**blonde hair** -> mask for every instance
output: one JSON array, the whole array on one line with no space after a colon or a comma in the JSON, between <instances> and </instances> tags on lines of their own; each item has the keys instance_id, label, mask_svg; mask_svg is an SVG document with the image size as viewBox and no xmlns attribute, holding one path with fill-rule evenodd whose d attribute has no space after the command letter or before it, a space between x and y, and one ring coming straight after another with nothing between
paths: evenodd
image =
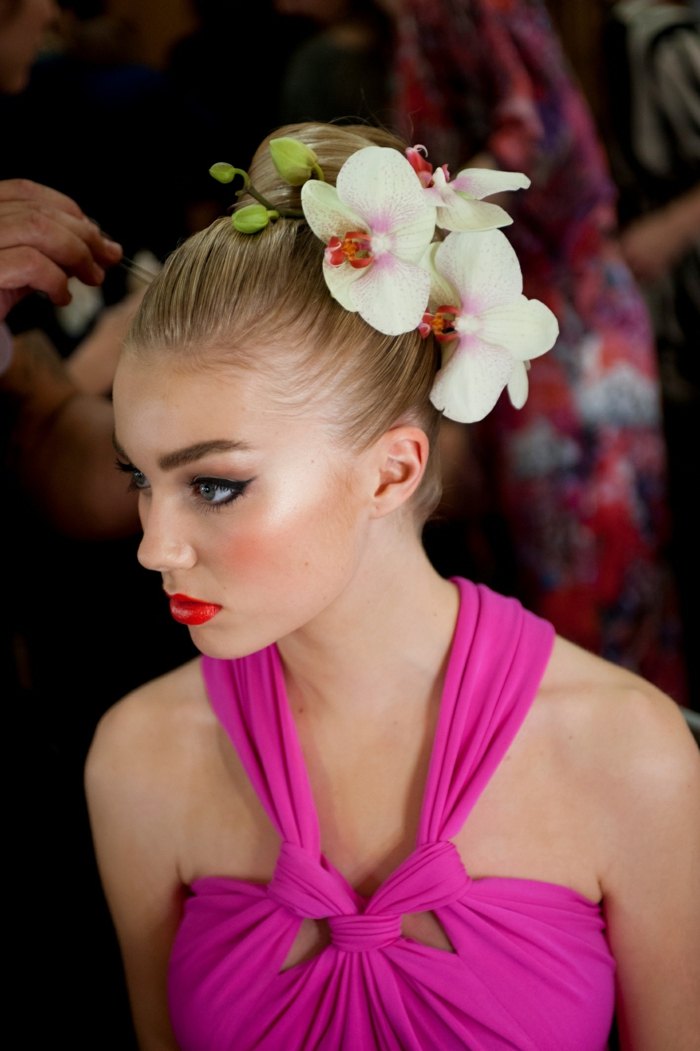
<instances>
[{"instance_id":1,"label":"blonde hair","mask_svg":"<svg viewBox=\"0 0 700 1051\"><path fill-rule=\"evenodd\" d=\"M145 294L127 340L125 353L172 352L175 368L229 367L265 371L273 382L272 393L293 411L317 402L337 440L363 450L393 425L411 423L425 430L432 450L425 473L410 506L420 527L439 503L441 488L437 443L440 415L428 399L438 364L434 340L423 340L416 330L393 338L382 334L332 299L322 274L324 246L303 219L281 218L256 234L242 234L233 229L230 217L223 217L189 238L175 250ZM341 165L355 151L373 143L403 150L406 146L392 134L371 126L306 123L282 126L260 143L248 171L253 185L277 208L300 208L300 190L285 183L274 168L267 145L270 137L296 137L314 149L327 182L334 183ZM244 195L236 208L252 202Z\"/></svg>"}]
</instances>

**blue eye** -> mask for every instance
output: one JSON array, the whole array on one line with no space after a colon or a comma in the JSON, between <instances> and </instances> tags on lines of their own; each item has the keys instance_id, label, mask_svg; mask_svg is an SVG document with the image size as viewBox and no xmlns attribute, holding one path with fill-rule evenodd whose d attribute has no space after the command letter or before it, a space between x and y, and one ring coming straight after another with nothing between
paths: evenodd
<instances>
[{"instance_id":1,"label":"blue eye","mask_svg":"<svg viewBox=\"0 0 700 1051\"><path fill-rule=\"evenodd\" d=\"M207 477L199 477L194 479L189 483L192 490L210 507L222 507L232 502L242 495L252 479L240 481Z\"/></svg>"},{"instance_id":2,"label":"blue eye","mask_svg":"<svg viewBox=\"0 0 700 1051\"><path fill-rule=\"evenodd\" d=\"M129 490L142 490L148 488L149 484L147 479L143 472L139 471L133 464L116 459L115 464L118 470L130 476Z\"/></svg>"}]
</instances>

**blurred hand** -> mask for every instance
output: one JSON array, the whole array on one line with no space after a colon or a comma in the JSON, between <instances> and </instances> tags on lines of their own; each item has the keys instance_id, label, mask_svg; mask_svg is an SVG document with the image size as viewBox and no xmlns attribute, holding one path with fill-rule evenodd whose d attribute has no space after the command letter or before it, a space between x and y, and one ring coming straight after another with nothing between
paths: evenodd
<instances>
[{"instance_id":1,"label":"blurred hand","mask_svg":"<svg viewBox=\"0 0 700 1051\"><path fill-rule=\"evenodd\" d=\"M118 303L103 310L89 335L85 337L66 360L66 367L73 380L80 389L88 393L107 394L111 392L113 377L119 355L128 327L145 290L144 286L137 291L131 293Z\"/></svg>"},{"instance_id":2,"label":"blurred hand","mask_svg":"<svg viewBox=\"0 0 700 1051\"><path fill-rule=\"evenodd\" d=\"M88 285L99 285L103 282L106 268L119 262L122 256L121 246L107 239L71 198L49 187L24 179L0 180L0 321L4 319L15 304L30 292L37 291L45 293L56 306L66 305L72 299L67 280L74 275Z\"/></svg>"},{"instance_id":3,"label":"blurred hand","mask_svg":"<svg viewBox=\"0 0 700 1051\"><path fill-rule=\"evenodd\" d=\"M636 279L641 283L652 283L667 273L690 246L700 242L700 186L676 198L666 206L634 220L621 232L620 243L623 254Z\"/></svg>"}]
</instances>

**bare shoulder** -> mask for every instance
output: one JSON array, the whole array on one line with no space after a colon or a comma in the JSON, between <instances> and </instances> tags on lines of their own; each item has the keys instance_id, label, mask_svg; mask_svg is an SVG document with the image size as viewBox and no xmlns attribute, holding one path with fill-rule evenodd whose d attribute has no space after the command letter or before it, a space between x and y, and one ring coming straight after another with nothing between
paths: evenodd
<instances>
[{"instance_id":1,"label":"bare shoulder","mask_svg":"<svg viewBox=\"0 0 700 1051\"><path fill-rule=\"evenodd\" d=\"M590 859L600 890L608 938L616 962L617 1016L624 1047L644 1049L697 1047L700 922L696 879L700 864L700 748L677 702L629 671L606 662L562 640L557 640L536 703L535 742L560 758L558 788L583 835L577 865Z\"/></svg>"},{"instance_id":2,"label":"bare shoulder","mask_svg":"<svg viewBox=\"0 0 700 1051\"><path fill-rule=\"evenodd\" d=\"M114 788L115 779L132 780L141 776L152 779L176 766L187 743L214 724L214 718L208 703L200 671L200 658L196 657L186 663L136 688L110 707L99 720L87 757L86 778L88 789L95 790L101 780L107 779Z\"/></svg>"},{"instance_id":3,"label":"bare shoulder","mask_svg":"<svg viewBox=\"0 0 700 1051\"><path fill-rule=\"evenodd\" d=\"M678 704L652 684L634 673L600 658L561 638L557 638L549 665L543 678L537 701L537 719L546 734L565 753L575 769L583 771L586 777L598 777L606 792L623 792L661 799L691 792L700 798L700 750Z\"/></svg>"}]
</instances>

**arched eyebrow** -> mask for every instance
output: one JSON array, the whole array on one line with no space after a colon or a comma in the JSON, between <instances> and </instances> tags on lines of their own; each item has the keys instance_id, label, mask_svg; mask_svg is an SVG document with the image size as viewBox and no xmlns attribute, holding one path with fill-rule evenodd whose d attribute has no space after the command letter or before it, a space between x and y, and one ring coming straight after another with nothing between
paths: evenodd
<instances>
[{"instance_id":1,"label":"arched eyebrow","mask_svg":"<svg viewBox=\"0 0 700 1051\"><path fill-rule=\"evenodd\" d=\"M197 443L179 450L166 454L159 459L158 464L160 469L166 471L172 470L197 461L207 455L212 453L250 450L251 446L247 442L216 439ZM113 435L113 444L117 453L125 459L129 459L115 435Z\"/></svg>"}]
</instances>

